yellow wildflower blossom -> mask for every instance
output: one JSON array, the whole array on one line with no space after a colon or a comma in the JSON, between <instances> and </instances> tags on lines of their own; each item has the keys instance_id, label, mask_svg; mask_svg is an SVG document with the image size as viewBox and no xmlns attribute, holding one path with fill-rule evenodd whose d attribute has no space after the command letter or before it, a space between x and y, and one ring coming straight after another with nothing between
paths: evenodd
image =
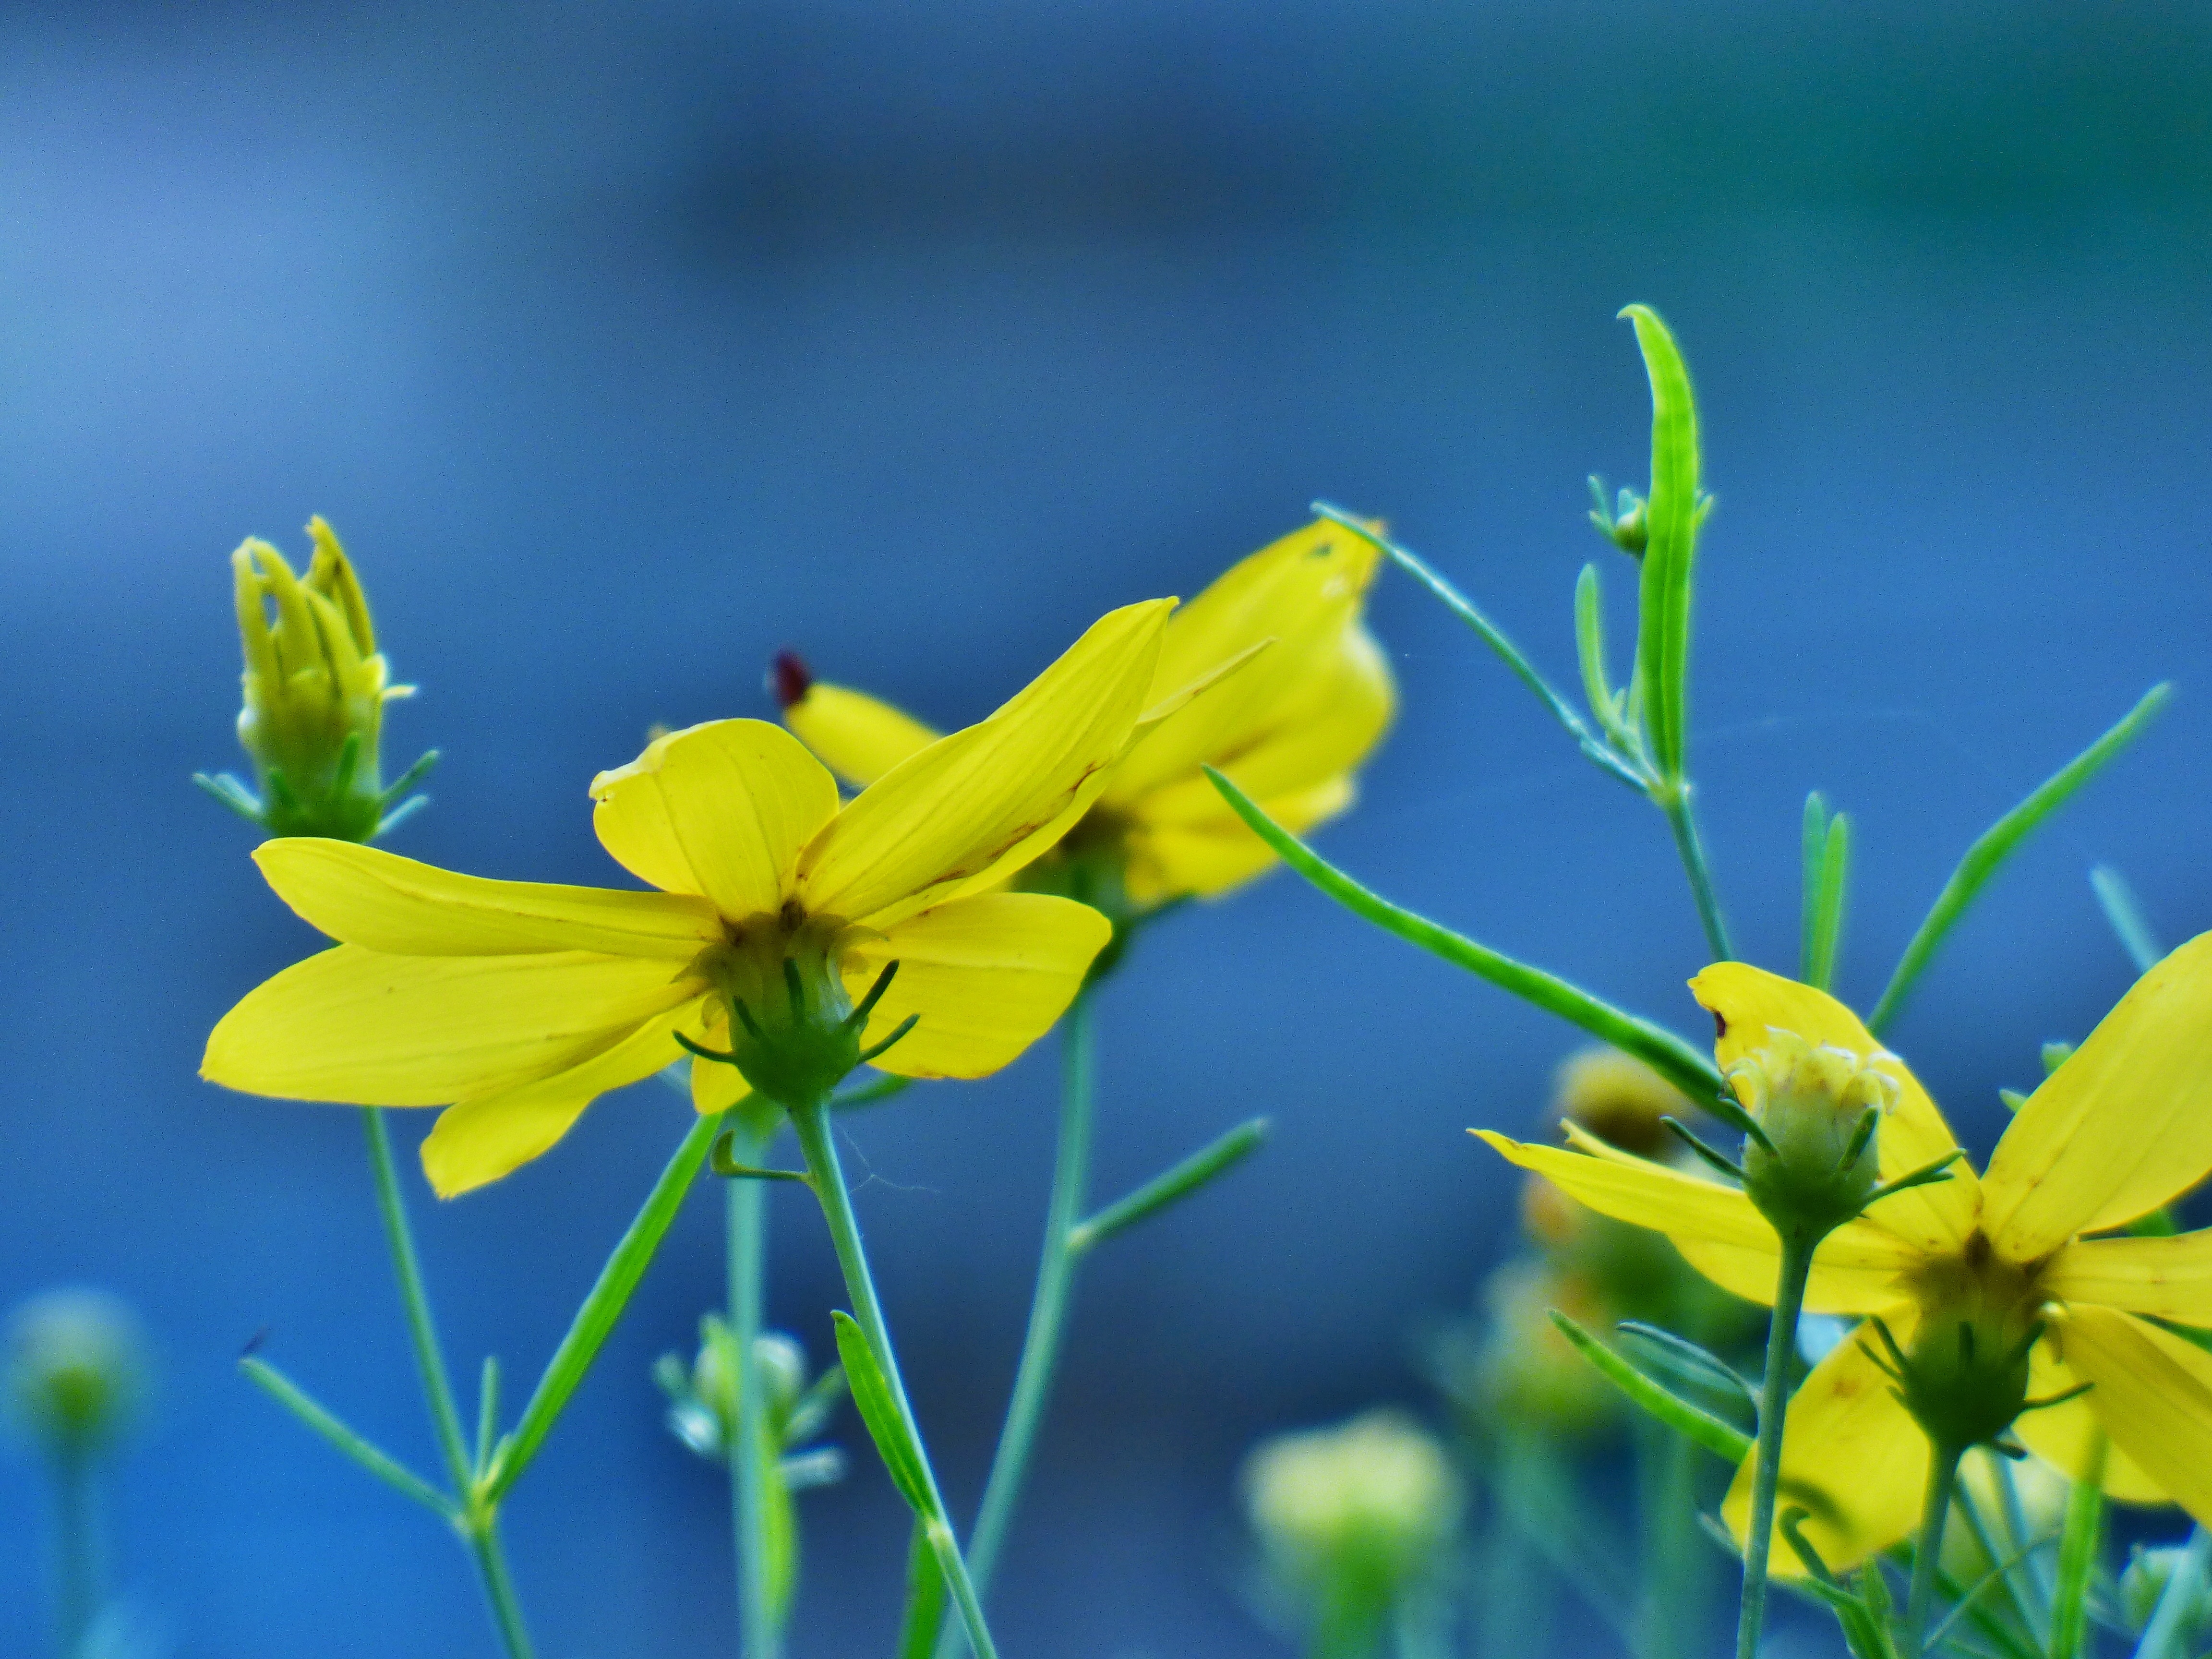
<instances>
[{"instance_id":1,"label":"yellow wildflower blossom","mask_svg":"<svg viewBox=\"0 0 2212 1659\"><path fill-rule=\"evenodd\" d=\"M1364 597L1379 563L1380 549L1344 526L1322 520L1237 563L1170 621L1151 693L1155 702L1235 663L1236 673L1162 722L1128 755L1062 850L1066 858L1103 860L1130 908L1141 912L1184 896L1213 896L1263 872L1273 855L1239 820L1203 774L1208 763L1223 770L1287 829L1301 833L1347 809L1356 795L1355 771L1391 722L1396 691L1386 659L1363 620ZM934 736L931 729L896 708L847 688L811 681L793 658L779 661L775 686L789 726L849 783L864 787Z\"/></svg>"},{"instance_id":2,"label":"yellow wildflower blossom","mask_svg":"<svg viewBox=\"0 0 2212 1659\"><path fill-rule=\"evenodd\" d=\"M927 744L842 807L835 779L788 732L763 720L724 720L658 738L635 762L593 779L594 827L607 852L658 892L483 880L331 839L272 840L254 856L279 896L340 945L275 975L227 1014L210 1036L202 1075L254 1094L386 1106L446 1106L422 1153L432 1185L447 1196L499 1178L554 1146L594 1097L666 1066L683 1042L748 1052L787 1071L793 1054L823 1061L793 1087L826 1088L868 1048L900 1037L874 1064L910 1077L980 1077L1009 1063L1060 1017L1110 932L1097 912L1060 897L991 890L1048 848L1090 808L1133 736L1147 729L1146 704L1171 599L1110 612L1017 696L981 723ZM742 1099L761 1071L700 1059L691 1070L695 1104L711 1114Z\"/></svg>"},{"instance_id":3,"label":"yellow wildflower blossom","mask_svg":"<svg viewBox=\"0 0 2212 1659\"><path fill-rule=\"evenodd\" d=\"M1807 1309L1879 1317L1904 1351L2027 1352L2027 1406L2011 1431L2041 1456L2075 1478L2087 1478L2099 1434L2110 1437L2101 1481L2108 1494L2127 1501L2175 1503L2212 1524L2212 1355L2154 1322L2212 1327L2212 1230L2163 1237L2100 1237L2166 1205L2212 1173L2212 933L2183 945L2148 973L2020 1109L1979 1178L1961 1158L1947 1181L1898 1192L1833 1231L1814 1256ZM1929 1456L1927 1437L1899 1400L1870 1323L1817 1365L1790 1403L1782 1455L1782 1509L1808 1509L1807 1536L1839 1569L1907 1536L1918 1519ZM1740 1296L1771 1303L1780 1257L1775 1231L1744 1194L1620 1152L1569 1126L1576 1152L1481 1136L1514 1164L1540 1172L1595 1210L1664 1232L1699 1270ZM1717 1055L1724 1071L1775 1049L1839 1049L1895 1086L1875 1144L1885 1181L1929 1164L1957 1146L1934 1102L1899 1058L1881 1048L1850 1011L1822 992L1738 963L1722 963L1690 982L1719 1026ZM1747 1523L1753 1470L1747 1458L1723 1510L1740 1537ZM1772 1555L1778 1572L1802 1571L1778 1531Z\"/></svg>"}]
</instances>

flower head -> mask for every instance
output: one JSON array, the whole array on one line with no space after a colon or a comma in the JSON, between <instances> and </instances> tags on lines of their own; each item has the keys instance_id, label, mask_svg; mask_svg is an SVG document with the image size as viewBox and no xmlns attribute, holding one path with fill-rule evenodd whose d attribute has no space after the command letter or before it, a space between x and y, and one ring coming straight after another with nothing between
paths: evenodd
<instances>
[{"instance_id":1,"label":"flower head","mask_svg":"<svg viewBox=\"0 0 2212 1659\"><path fill-rule=\"evenodd\" d=\"M1344 811L1354 799L1356 769L1390 723L1396 692L1388 665L1363 619L1364 596L1381 558L1377 546L1341 525L1322 520L1234 565L1169 622L1151 694L1155 705L1188 687L1206 686L1132 748L1085 817L1048 861L1031 868L1029 884L1075 893L1119 915L1138 915L1183 897L1215 896L1263 872L1273 856L1236 816L1203 775L1209 763L1224 771L1288 829L1301 832ZM931 729L899 710L852 690L813 681L788 657L773 675L787 724L843 778L864 787L934 736Z\"/></svg>"},{"instance_id":2,"label":"flower head","mask_svg":"<svg viewBox=\"0 0 2212 1659\"><path fill-rule=\"evenodd\" d=\"M1869 1321L1816 1366L1791 1402L1782 1454L1783 1510L1806 1509L1805 1534L1833 1568L1849 1565L1907 1535L1918 1516L1929 1455L1928 1434L1905 1402L1955 1438L2009 1432L2071 1478L2091 1478L2093 1445L2107 1437L2103 1488L2124 1501L2172 1501L2212 1524L2212 1355L2154 1322L2212 1327L2212 1230L2165 1237L2100 1237L2166 1205L2212 1173L2212 933L2184 945L2148 972L2021 1107L1980 1177L1960 1158L1947 1181L1894 1192L1831 1232L1814 1255L1806 1308ZM1541 1172L1593 1209L1665 1232L1698 1270L1741 1296L1771 1303L1780 1256L1777 1233L1747 1194L1609 1148L1570 1127L1574 1152L1482 1136L1515 1164ZM1881 1176L1887 1182L1956 1152L1956 1142L1927 1091L1846 1008L1824 993L1738 963L1709 967L1692 985L1720 1025L1716 1053L1724 1071L1788 1033L1800 1045L1839 1050L1895 1088L1878 1140ZM1723 1511L1740 1535L1748 1514L1751 1468L1746 1462ZM1796 1570L1795 1553L1778 1536L1777 1571Z\"/></svg>"},{"instance_id":3,"label":"flower head","mask_svg":"<svg viewBox=\"0 0 2212 1659\"><path fill-rule=\"evenodd\" d=\"M308 526L314 550L306 575L296 576L276 548L250 538L232 556L237 614L245 659L239 740L253 763L261 792L258 799L231 777L199 778L204 787L273 835L325 836L360 842L372 839L411 808L389 809L435 757L428 755L389 789L380 781L380 720L384 703L411 695L414 687L392 684L361 585L333 530L319 516Z\"/></svg>"},{"instance_id":4,"label":"flower head","mask_svg":"<svg viewBox=\"0 0 2212 1659\"><path fill-rule=\"evenodd\" d=\"M21 1304L10 1317L5 1361L5 1393L10 1415L19 1427L58 1462L76 1462L103 1453L130 1431L140 1413L147 1389L146 1341L130 1308L104 1291L73 1289L48 1291Z\"/></svg>"},{"instance_id":5,"label":"flower head","mask_svg":"<svg viewBox=\"0 0 2212 1659\"><path fill-rule=\"evenodd\" d=\"M1088 811L1119 756L1146 726L1146 704L1170 599L1110 612L1016 697L984 720L927 745L842 806L834 778L790 733L761 720L725 720L658 738L635 762L593 779L594 827L608 853L657 892L486 881L330 839L273 840L254 855L281 897L340 945L281 973L245 997L210 1034L202 1075L251 1093L366 1104L447 1107L422 1153L432 1185L447 1196L498 1178L554 1145L596 1096L648 1075L691 1046L694 1103L719 1113L758 1088L777 1105L811 1102L863 1058L908 1077L977 1077L1006 1066L1059 1018L1110 933L1096 911L1054 896L997 890Z\"/></svg>"}]
</instances>

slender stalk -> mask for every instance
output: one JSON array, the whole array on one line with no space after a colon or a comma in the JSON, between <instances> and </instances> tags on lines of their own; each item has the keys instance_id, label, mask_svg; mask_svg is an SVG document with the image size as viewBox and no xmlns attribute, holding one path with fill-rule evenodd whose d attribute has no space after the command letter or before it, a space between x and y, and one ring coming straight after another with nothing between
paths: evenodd
<instances>
[{"instance_id":1,"label":"slender stalk","mask_svg":"<svg viewBox=\"0 0 2212 1659\"><path fill-rule=\"evenodd\" d=\"M1733 951L1691 802L1691 791L1686 781L1654 788L1651 795L1666 817L1691 887L1709 951L1716 961L1732 960Z\"/></svg>"},{"instance_id":2,"label":"slender stalk","mask_svg":"<svg viewBox=\"0 0 2212 1659\"><path fill-rule=\"evenodd\" d=\"M1943 1535L1963 1448L1931 1443L1929 1468L1921 1533L1916 1547L1900 1650L1903 1659L1920 1659L1936 1583Z\"/></svg>"},{"instance_id":3,"label":"slender stalk","mask_svg":"<svg viewBox=\"0 0 2212 1659\"><path fill-rule=\"evenodd\" d=\"M1814 1243L1784 1238L1759 1411L1759 1433L1750 1516L1746 1540L1744 1576L1737 1644L1737 1659L1755 1659L1763 1627L1770 1555L1788 1397L1788 1376L1814 1247Z\"/></svg>"},{"instance_id":4,"label":"slender stalk","mask_svg":"<svg viewBox=\"0 0 2212 1659\"><path fill-rule=\"evenodd\" d=\"M2085 1650L2089 1598L2102 1538L2104 1511L2102 1484L2110 1447L2103 1432L2093 1433L2083 1468L2070 1489L2062 1536L2051 1620L2051 1659L2075 1659Z\"/></svg>"},{"instance_id":5,"label":"slender stalk","mask_svg":"<svg viewBox=\"0 0 2212 1659\"><path fill-rule=\"evenodd\" d=\"M105 1554L100 1524L95 1456L84 1449L75 1449L56 1456L52 1466L55 1508L55 1636L60 1659L77 1659L88 1651L88 1641L105 1602Z\"/></svg>"},{"instance_id":6,"label":"slender stalk","mask_svg":"<svg viewBox=\"0 0 2212 1659\"><path fill-rule=\"evenodd\" d=\"M1095 1075L1095 1027L1091 994L1079 993L1063 1024L1061 1102L1055 1163L1032 1305L1006 1415L967 1553L969 1571L979 1597L988 1593L1037 1438L1063 1341L1072 1285L1079 1255L1073 1240L1086 1198L1091 1152ZM938 1650L941 1659L957 1659L963 1646L957 1629L949 1628Z\"/></svg>"},{"instance_id":7,"label":"slender stalk","mask_svg":"<svg viewBox=\"0 0 2212 1659\"><path fill-rule=\"evenodd\" d=\"M738 1419L731 1455L732 1514L742 1652L746 1659L775 1659L782 1645L769 1552L769 1473L763 1457L773 1455L765 1428L756 1350L763 1326L766 1245L765 1182L737 1178L726 1182L729 1322L736 1350ZM732 1156L738 1163L757 1166L765 1155L769 1136L756 1133L740 1114L732 1132Z\"/></svg>"},{"instance_id":8,"label":"slender stalk","mask_svg":"<svg viewBox=\"0 0 2212 1659\"><path fill-rule=\"evenodd\" d=\"M467 1528L465 1535L483 1586L489 1612L506 1652L514 1659L532 1659L532 1650L499 1538L495 1517L487 1512L480 1522Z\"/></svg>"},{"instance_id":9,"label":"slender stalk","mask_svg":"<svg viewBox=\"0 0 2212 1659\"><path fill-rule=\"evenodd\" d=\"M1635 1650L1638 1659L1678 1659L1702 1645L1698 1633L1705 1624L1705 1587L1707 1548L1698 1530L1695 1481L1699 1449L1696 1443L1649 1419L1637 1425L1636 1474L1641 1512L1643 1545Z\"/></svg>"},{"instance_id":10,"label":"slender stalk","mask_svg":"<svg viewBox=\"0 0 2212 1659\"><path fill-rule=\"evenodd\" d=\"M818 1099L788 1109L811 1175L810 1185L819 1200L859 1324L885 1377L892 1406L917 1463L928 1512L922 1516L932 1548L961 1614L977 1659L998 1659L976 1592L946 1516L944 1503L906 1391L876 1290L830 1127L826 1100Z\"/></svg>"},{"instance_id":11,"label":"slender stalk","mask_svg":"<svg viewBox=\"0 0 2212 1659\"><path fill-rule=\"evenodd\" d=\"M2133 1659L2181 1659L2181 1638L2208 1569L2212 1569L2212 1534L2198 1525L2191 1532L2184 1558L2178 1562L2158 1600L2134 1651Z\"/></svg>"},{"instance_id":12,"label":"slender stalk","mask_svg":"<svg viewBox=\"0 0 2212 1659\"><path fill-rule=\"evenodd\" d=\"M468 1490L471 1472L469 1451L423 1282L419 1260L397 1180L388 1133L380 1107L362 1108L380 1212L392 1258L414 1355L439 1447L456 1490Z\"/></svg>"}]
</instances>

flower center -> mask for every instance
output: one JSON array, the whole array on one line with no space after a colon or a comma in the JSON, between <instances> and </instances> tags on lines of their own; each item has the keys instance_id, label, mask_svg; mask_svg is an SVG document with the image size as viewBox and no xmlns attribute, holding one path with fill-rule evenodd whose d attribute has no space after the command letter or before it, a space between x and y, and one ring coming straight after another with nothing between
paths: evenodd
<instances>
[{"instance_id":1,"label":"flower center","mask_svg":"<svg viewBox=\"0 0 2212 1659\"><path fill-rule=\"evenodd\" d=\"M2031 1351L2045 1328L2039 1314L2045 1301L2036 1269L2005 1261L1978 1230L1958 1253L1933 1259L1914 1273L1912 1283L1920 1319L1908 1347L1901 1352L1883 1329L1889 1364L1909 1409L1936 1443L1960 1449L1995 1441L2030 1403L2027 1398Z\"/></svg>"}]
</instances>

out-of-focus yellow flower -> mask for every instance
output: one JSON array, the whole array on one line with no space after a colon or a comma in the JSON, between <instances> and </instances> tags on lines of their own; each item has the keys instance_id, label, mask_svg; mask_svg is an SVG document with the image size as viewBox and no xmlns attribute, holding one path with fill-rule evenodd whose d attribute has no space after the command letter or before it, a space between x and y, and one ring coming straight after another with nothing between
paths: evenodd
<instances>
[{"instance_id":1,"label":"out-of-focus yellow flower","mask_svg":"<svg viewBox=\"0 0 2212 1659\"><path fill-rule=\"evenodd\" d=\"M1489 1319L1466 1384L1466 1396L1486 1424L1508 1432L1529 1432L1577 1437L1592 1432L1617 1418L1620 1395L1553 1322L1549 1313L1556 1309L1595 1335L1608 1340L1620 1313L1587 1277L1556 1263L1521 1259L1505 1263L1491 1274L1482 1288Z\"/></svg>"},{"instance_id":2,"label":"out-of-focus yellow flower","mask_svg":"<svg viewBox=\"0 0 2212 1659\"><path fill-rule=\"evenodd\" d=\"M1682 1119L1696 1110L1689 1098L1646 1062L1608 1045L1596 1045L1579 1051L1561 1066L1554 1099L1559 1116L1572 1120L1609 1145L1642 1156L1655 1157L1677 1146L1662 1121L1667 1115Z\"/></svg>"},{"instance_id":3,"label":"out-of-focus yellow flower","mask_svg":"<svg viewBox=\"0 0 2212 1659\"><path fill-rule=\"evenodd\" d=\"M1335 1427L1292 1433L1261 1443L1248 1458L1242 1478L1249 1516L1276 1584L1295 1604L1298 1616L1330 1633L1317 1651L1363 1652L1370 1633L1380 1627L1400 1597L1435 1572L1456 1532L1465 1502L1462 1485L1437 1441L1401 1413L1376 1410Z\"/></svg>"},{"instance_id":4,"label":"out-of-focus yellow flower","mask_svg":"<svg viewBox=\"0 0 2212 1659\"><path fill-rule=\"evenodd\" d=\"M2103 1488L2125 1501L2177 1501L2201 1522L2212 1522L2212 1355L2152 1322L2212 1327L2212 1230L2165 1237L2097 1237L2164 1206L2212 1172L2212 933L2187 943L2151 969L2019 1109L1980 1178L1960 1159L1948 1181L1898 1192L1832 1233L1815 1255L1805 1306L1814 1311L1880 1316L1922 1374L1950 1370L1960 1386L2051 1401L2089 1383L2087 1392L2019 1416L2012 1431L2069 1477L2087 1478L2097 1436L2110 1437ZM1926 1436L1894 1395L1869 1330L1818 1364L1790 1404L1783 1451L1782 1489L1811 1512L1806 1534L1832 1566L1844 1567L1906 1535L1918 1518L1929 1455ZM1743 1297L1771 1302L1780 1254L1774 1230L1744 1193L1620 1152L1569 1125L1576 1151L1525 1145L1478 1131L1513 1163L1540 1171L1595 1210L1665 1232L1698 1269ZM1881 1176L1892 1180L1957 1150L1937 1107L1900 1060L1880 1047L1850 1012L1824 993L1737 963L1709 967L1691 986L1720 1025L1717 1054L1724 1071L1780 1047L1839 1049L1886 1078L1896 1094L1877 1139ZM1752 1469L1747 1459L1723 1512L1740 1534L1747 1521ZM1777 1571L1796 1570L1796 1553L1777 1539ZM1998 1375L2016 1352L2020 1376Z\"/></svg>"},{"instance_id":5,"label":"out-of-focus yellow flower","mask_svg":"<svg viewBox=\"0 0 2212 1659\"><path fill-rule=\"evenodd\" d=\"M380 721L386 702L411 695L414 687L391 684L386 659L377 651L372 619L361 585L333 530L319 516L308 526L314 550L306 575L297 577L278 550L265 541L249 538L232 556L236 608L245 659L239 740L254 764L260 789L258 799L228 775L198 778L203 787L273 835L324 836L357 842L371 841L420 803L392 805L436 759L427 754L389 788L380 781Z\"/></svg>"},{"instance_id":6,"label":"out-of-focus yellow flower","mask_svg":"<svg viewBox=\"0 0 2212 1659\"><path fill-rule=\"evenodd\" d=\"M210 1034L202 1075L251 1093L375 1105L448 1107L422 1147L426 1173L445 1196L497 1179L555 1144L594 1097L661 1068L684 1042L730 1052L738 1064L694 1063L693 1099L702 1113L720 1112L756 1088L778 1104L812 1097L896 1037L877 1064L909 1077L976 1077L1007 1065L1059 1018L1110 933L1096 911L1058 897L994 890L1081 818L1133 736L1142 732L1170 599L1113 611L992 717L922 748L841 808L836 781L789 732L762 720L727 720L670 734L592 783L595 828L606 850L657 892L486 881L330 839L274 840L254 854L274 889L303 917L342 944L281 973L246 996Z\"/></svg>"},{"instance_id":7,"label":"out-of-focus yellow flower","mask_svg":"<svg viewBox=\"0 0 2212 1659\"><path fill-rule=\"evenodd\" d=\"M1182 897L1215 896L1263 872L1273 855L1238 819L1202 773L1207 764L1220 769L1285 828L1302 832L1346 810L1354 799L1356 770L1391 722L1395 687L1385 658L1364 622L1364 599L1382 556L1373 542L1325 520L1309 526L1236 564L1170 621L1152 689L1154 702L1236 665L1233 673L1159 724L1120 764L1085 820L1030 880L1079 894L1115 915L1144 912ZM787 725L850 784L864 787L933 737L933 730L898 709L848 688L811 681L796 659L783 658L773 678Z\"/></svg>"}]
</instances>

